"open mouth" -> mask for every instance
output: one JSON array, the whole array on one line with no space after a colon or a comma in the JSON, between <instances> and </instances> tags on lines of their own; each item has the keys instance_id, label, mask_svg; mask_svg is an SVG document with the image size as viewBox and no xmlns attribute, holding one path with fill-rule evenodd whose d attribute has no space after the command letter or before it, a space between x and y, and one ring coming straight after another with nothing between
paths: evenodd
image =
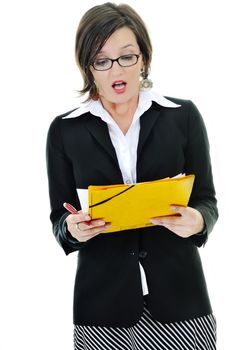
<instances>
[{"instance_id":1,"label":"open mouth","mask_svg":"<svg viewBox=\"0 0 232 350\"><path fill-rule=\"evenodd\" d=\"M117 81L112 84L112 88L113 88L115 92L120 93L125 92L127 83L124 81Z\"/></svg>"}]
</instances>

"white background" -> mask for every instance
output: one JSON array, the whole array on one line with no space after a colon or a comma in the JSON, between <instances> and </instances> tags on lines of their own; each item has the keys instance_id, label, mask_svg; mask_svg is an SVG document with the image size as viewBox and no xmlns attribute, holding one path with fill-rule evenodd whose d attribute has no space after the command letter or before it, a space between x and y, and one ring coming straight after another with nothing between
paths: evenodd
<instances>
[{"instance_id":1,"label":"white background","mask_svg":"<svg viewBox=\"0 0 232 350\"><path fill-rule=\"evenodd\" d=\"M45 157L45 146L48 127L55 116L76 107L78 103L75 90L81 87L81 79L74 62L74 44L76 28L81 17L88 8L104 2L70 0L10 1L1 6L0 31L1 62L0 66L1 130L1 215L0 262L1 273L0 302L0 348L4 350L12 349L37 350L46 349L67 350L73 348L72 303L74 278L76 265L76 253L66 256L56 242L51 231ZM210 296L218 324L218 350L227 350L231 348L231 247L231 172L231 74L231 14L228 1L192 1L180 0L138 1L126 1L133 6L147 23L154 49L152 72L155 91L168 96L190 99L197 105L206 123L210 142L215 185L219 202L220 218L205 248L200 249Z\"/></svg>"}]
</instances>

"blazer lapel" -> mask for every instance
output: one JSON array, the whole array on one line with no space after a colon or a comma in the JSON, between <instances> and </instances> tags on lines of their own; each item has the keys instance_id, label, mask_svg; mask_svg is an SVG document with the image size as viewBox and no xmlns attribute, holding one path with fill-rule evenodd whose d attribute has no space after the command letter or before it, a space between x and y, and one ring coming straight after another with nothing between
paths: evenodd
<instances>
[{"instance_id":1,"label":"blazer lapel","mask_svg":"<svg viewBox=\"0 0 232 350\"><path fill-rule=\"evenodd\" d=\"M107 124L98 117L92 115L86 120L86 125L88 129L91 134L95 139L100 146L108 153L113 160L118 171L120 176L122 182L122 176L117 157L115 149L111 141L108 129ZM148 138L151 131L156 121L160 114L160 110L162 107L157 104L153 102L151 108L143 114L140 119L140 131L138 144L137 155L137 176L139 175L138 170L139 158L141 155L142 150L145 143ZM140 168L139 174L142 170Z\"/></svg>"},{"instance_id":2,"label":"blazer lapel","mask_svg":"<svg viewBox=\"0 0 232 350\"><path fill-rule=\"evenodd\" d=\"M161 107L157 104L153 102L153 103L150 109L143 114L140 119L140 131L138 144L137 155L137 159L139 159L139 157L141 154L141 152L146 141L156 121L160 114Z\"/></svg>"},{"instance_id":3,"label":"blazer lapel","mask_svg":"<svg viewBox=\"0 0 232 350\"><path fill-rule=\"evenodd\" d=\"M103 147L105 151L109 154L116 164L119 170L120 170L119 166L115 149L111 141L108 129L107 124L98 117L94 116L91 115L86 124L87 127L89 131L101 147Z\"/></svg>"}]
</instances>

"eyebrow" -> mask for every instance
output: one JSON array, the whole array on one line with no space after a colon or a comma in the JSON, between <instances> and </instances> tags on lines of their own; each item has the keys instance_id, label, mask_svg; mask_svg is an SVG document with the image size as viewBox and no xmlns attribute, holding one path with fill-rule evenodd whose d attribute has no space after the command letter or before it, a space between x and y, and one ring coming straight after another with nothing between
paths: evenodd
<instances>
[{"instance_id":1,"label":"eyebrow","mask_svg":"<svg viewBox=\"0 0 232 350\"><path fill-rule=\"evenodd\" d=\"M119 49L125 49L129 47L135 47L135 46L131 44L128 44L124 46ZM105 51L101 50L97 53L99 54L100 53L105 53Z\"/></svg>"}]
</instances>

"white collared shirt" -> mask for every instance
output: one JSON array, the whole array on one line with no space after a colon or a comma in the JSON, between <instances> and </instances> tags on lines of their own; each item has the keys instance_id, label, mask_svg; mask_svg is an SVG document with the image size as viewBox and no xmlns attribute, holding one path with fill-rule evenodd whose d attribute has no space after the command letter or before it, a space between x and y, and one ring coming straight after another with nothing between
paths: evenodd
<instances>
[{"instance_id":1,"label":"white collared shirt","mask_svg":"<svg viewBox=\"0 0 232 350\"><path fill-rule=\"evenodd\" d=\"M84 103L81 107L62 118L64 119L77 117L83 114L89 112L95 116L100 117L103 121L107 123L108 128L111 140L116 152L120 169L122 174L123 180L125 184L136 183L137 177L136 173L137 155L137 149L140 130L140 116L151 107L153 101L164 107L175 108L180 107L180 105L176 104L153 91L140 91L138 105L131 124L126 134L125 135L111 116L104 108L100 100L91 100L90 102ZM141 264L139 263L141 275L143 294L144 295L148 294L148 290L145 273Z\"/></svg>"}]
</instances>

